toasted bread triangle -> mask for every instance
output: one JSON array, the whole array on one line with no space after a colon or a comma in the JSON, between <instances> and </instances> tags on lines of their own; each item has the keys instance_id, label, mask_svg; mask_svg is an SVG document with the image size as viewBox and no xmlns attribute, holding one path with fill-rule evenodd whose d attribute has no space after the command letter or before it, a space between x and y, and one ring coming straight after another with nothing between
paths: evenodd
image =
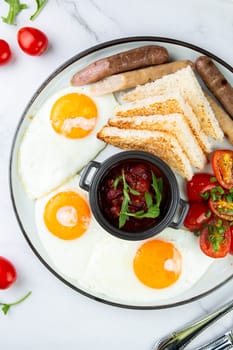
<instances>
[{"instance_id":1,"label":"toasted bread triangle","mask_svg":"<svg viewBox=\"0 0 233 350\"><path fill-rule=\"evenodd\" d=\"M143 130L125 129L115 128L117 127L104 126L97 135L98 138L114 146L119 147L124 149L135 150L141 150L146 151L155 155L159 157L163 160L172 168L183 177L189 180L192 178L193 173L191 165L189 160L183 151L180 145L174 136L164 132Z\"/></svg>"},{"instance_id":2,"label":"toasted bread triangle","mask_svg":"<svg viewBox=\"0 0 233 350\"><path fill-rule=\"evenodd\" d=\"M206 157L204 153L198 143L184 117L182 114L175 113L166 116L156 115L148 116L120 117L110 118L108 122L110 126L117 127L123 129L134 129L141 130L160 131L168 133L174 136L177 140L193 166L199 169L203 169L205 165L206 161Z\"/></svg>"},{"instance_id":3,"label":"toasted bread triangle","mask_svg":"<svg viewBox=\"0 0 233 350\"><path fill-rule=\"evenodd\" d=\"M166 115L173 113L179 113L183 115L188 124L191 129L193 134L197 141L200 146L205 153L209 153L211 150L210 144L206 135L203 131L199 122L192 110L192 108L187 104L182 96L178 93L174 93L163 95L150 97L140 101L126 103L119 106L115 108L115 114L122 117L143 116L147 116L155 114Z\"/></svg>"},{"instance_id":4,"label":"toasted bread triangle","mask_svg":"<svg viewBox=\"0 0 233 350\"><path fill-rule=\"evenodd\" d=\"M187 103L190 105L199 121L203 130L207 135L212 137L216 140L223 140L224 135L214 114L207 99L206 98L196 77L193 71L190 66L185 67L174 73L165 76L153 82L137 87L129 93L125 94L123 98L127 101L134 101L143 99L157 95L161 95L175 91L179 91Z\"/></svg>"}]
</instances>

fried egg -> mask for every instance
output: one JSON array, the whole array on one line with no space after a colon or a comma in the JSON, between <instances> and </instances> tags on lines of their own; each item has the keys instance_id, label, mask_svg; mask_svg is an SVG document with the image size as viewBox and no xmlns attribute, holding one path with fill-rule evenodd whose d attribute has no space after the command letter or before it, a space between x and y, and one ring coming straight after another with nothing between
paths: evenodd
<instances>
[{"instance_id":1,"label":"fried egg","mask_svg":"<svg viewBox=\"0 0 233 350\"><path fill-rule=\"evenodd\" d=\"M19 173L27 193L30 198L38 198L48 193L59 186L76 173L100 152L106 144L102 141L97 139L96 134L107 121L117 103L112 94L99 97L91 97L89 93L89 86L83 87L68 87L61 90L49 97L39 110L35 113L34 117L30 123L22 140L19 150Z\"/></svg>"},{"instance_id":2,"label":"fried egg","mask_svg":"<svg viewBox=\"0 0 233 350\"><path fill-rule=\"evenodd\" d=\"M53 268L77 287L95 296L124 303L154 303L171 298L188 290L200 279L214 260L203 254L199 247L198 238L186 230L176 230L169 228L152 238L144 241L128 241L117 238L106 232L95 220L91 213L86 192L79 188L79 175L74 178L52 193L36 201L35 210L35 217L39 237Z\"/></svg>"}]
</instances>

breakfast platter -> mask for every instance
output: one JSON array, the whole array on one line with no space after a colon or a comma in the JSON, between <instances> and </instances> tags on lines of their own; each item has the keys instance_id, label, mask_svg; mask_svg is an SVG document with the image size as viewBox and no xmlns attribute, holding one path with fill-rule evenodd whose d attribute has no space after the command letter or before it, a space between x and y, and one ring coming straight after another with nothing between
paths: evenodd
<instances>
[{"instance_id":1,"label":"breakfast platter","mask_svg":"<svg viewBox=\"0 0 233 350\"><path fill-rule=\"evenodd\" d=\"M233 150L231 118L225 115L210 94L206 95L205 83L210 90L216 88L209 76L217 70L224 76L224 89L232 89L227 84L233 84L233 68L210 52L191 44L172 39L156 37L132 37L110 41L81 52L58 68L38 89L26 107L18 125L12 146L10 162L10 184L11 196L16 217L25 238L40 261L61 281L78 292L96 300L116 306L140 309L156 309L178 306L195 300L210 293L229 281L233 276L233 254L227 254L223 257L204 254L199 245L200 237L181 225L188 210L186 185L197 173L211 173L210 182L217 182L210 162L213 152L220 150ZM158 158L174 171L174 179L172 185L155 166L148 170L148 163L137 157L138 151ZM101 173L101 165L111 158L123 159L129 149L132 158L122 171L114 168L112 181ZM223 190L222 198L232 202L232 186L226 190L214 183L214 196ZM150 225L150 236L129 235L137 229L139 220L143 220L143 231L147 232L146 225ZM91 191L96 183L95 176L99 172L101 190L96 194L97 200L94 208ZM111 224L103 226L98 216L102 202ZM174 217L169 221L160 206L166 194L166 211L173 212ZM177 184L179 194L176 205L169 193ZM159 256L168 256L171 250L171 256L160 266ZM157 234L153 234L153 228L158 225L164 228ZM129 181L136 172L139 185ZM194 73L194 61L203 80ZM215 212L216 198L212 202L212 218ZM140 191L142 186L148 188L142 197ZM122 226L127 232L126 239L121 233ZM156 256L150 262L151 248ZM222 98L229 105L226 92ZM152 280L152 273L162 274ZM165 189L162 193L161 178ZM232 104L227 112L231 114ZM147 183L148 176L152 185ZM123 202L117 199L123 196Z\"/></svg>"}]
</instances>

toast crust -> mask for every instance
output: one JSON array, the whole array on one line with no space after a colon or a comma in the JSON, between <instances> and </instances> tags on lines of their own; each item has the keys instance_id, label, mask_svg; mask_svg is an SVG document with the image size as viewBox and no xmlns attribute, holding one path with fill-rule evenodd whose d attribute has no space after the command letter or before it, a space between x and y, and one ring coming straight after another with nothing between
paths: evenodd
<instances>
[{"instance_id":1,"label":"toast crust","mask_svg":"<svg viewBox=\"0 0 233 350\"><path fill-rule=\"evenodd\" d=\"M136 130L124 130L114 127L104 126L97 135L97 137L105 142L117 147L124 149L131 150L140 150L148 152L153 154L159 157L164 161L172 168L183 177L189 180L192 178L193 174L192 168L189 160L185 154L177 141L173 136L163 132L156 132Z\"/></svg>"},{"instance_id":2,"label":"toast crust","mask_svg":"<svg viewBox=\"0 0 233 350\"><path fill-rule=\"evenodd\" d=\"M190 105L194 112L200 123L202 128L206 135L210 136L216 140L223 140L223 133L207 99L206 98L197 79L190 66L185 67L172 74L164 76L160 79L154 81L141 86L136 87L133 91L125 94L123 99L127 101L134 101L139 100L158 95L163 95L169 93L173 91L179 91L179 92L187 103Z\"/></svg>"},{"instance_id":3,"label":"toast crust","mask_svg":"<svg viewBox=\"0 0 233 350\"><path fill-rule=\"evenodd\" d=\"M162 97L149 98L138 102L127 103L121 106L116 108L115 113L118 116L122 117L145 116L154 115L152 114L168 115L172 113L179 113L183 115L185 119L192 131L198 143L202 149L204 153L210 153L211 149L210 144L207 137L202 130L199 122L194 114L190 106L186 104L179 96L171 96L166 98Z\"/></svg>"},{"instance_id":4,"label":"toast crust","mask_svg":"<svg viewBox=\"0 0 233 350\"><path fill-rule=\"evenodd\" d=\"M203 169L206 163L206 157L204 153L195 138L189 126L186 122L182 114L171 114L168 116L160 116L160 115L132 117L120 117L110 118L108 122L109 126L117 127L121 129L132 129L141 130L160 131L168 133L174 136L177 140L193 166L199 169Z\"/></svg>"}]
</instances>

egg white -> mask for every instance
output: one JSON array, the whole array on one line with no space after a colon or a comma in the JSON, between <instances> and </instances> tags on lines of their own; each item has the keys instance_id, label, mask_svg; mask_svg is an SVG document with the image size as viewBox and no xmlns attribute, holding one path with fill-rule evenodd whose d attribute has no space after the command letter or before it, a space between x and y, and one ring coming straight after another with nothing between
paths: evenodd
<instances>
[{"instance_id":1,"label":"egg white","mask_svg":"<svg viewBox=\"0 0 233 350\"><path fill-rule=\"evenodd\" d=\"M43 216L45 206L48 200L56 193L65 189L73 189L77 190L87 198L87 194L78 187L79 176L75 176L73 179L56 191L43 198L36 201L35 210L35 217L39 237L43 246L47 253L49 261L54 269L60 274L76 286L89 293L96 296L119 302L128 303L134 303L138 304L143 303L149 304L168 299L184 292L192 287L206 271L214 260L203 254L199 247L197 239L192 233L184 230L175 230L170 228L166 229L154 238L162 239L173 243L178 249L182 256L182 272L180 277L176 283L169 287L162 289L153 289L146 286L141 283L136 276L133 269L133 262L137 249L146 241L128 241L119 239L111 235L101 228L99 224L95 221L94 217L91 218L91 223L86 233L79 238L69 241L62 240L51 234L47 229L44 223Z\"/></svg>"},{"instance_id":2,"label":"egg white","mask_svg":"<svg viewBox=\"0 0 233 350\"><path fill-rule=\"evenodd\" d=\"M83 87L67 87L57 92L46 100L40 109L36 112L34 117L30 123L22 140L19 150L18 166L20 175L25 189L29 197L34 199L43 196L56 188L79 171L104 148L105 144L104 142L96 138L96 134L107 121L117 103L112 94L99 97L91 97L98 109L98 118L94 130L87 136L80 139L74 139L68 138L55 132L50 123L50 111L55 101L63 95L74 92L83 93L89 96L89 86Z\"/></svg>"}]
</instances>

